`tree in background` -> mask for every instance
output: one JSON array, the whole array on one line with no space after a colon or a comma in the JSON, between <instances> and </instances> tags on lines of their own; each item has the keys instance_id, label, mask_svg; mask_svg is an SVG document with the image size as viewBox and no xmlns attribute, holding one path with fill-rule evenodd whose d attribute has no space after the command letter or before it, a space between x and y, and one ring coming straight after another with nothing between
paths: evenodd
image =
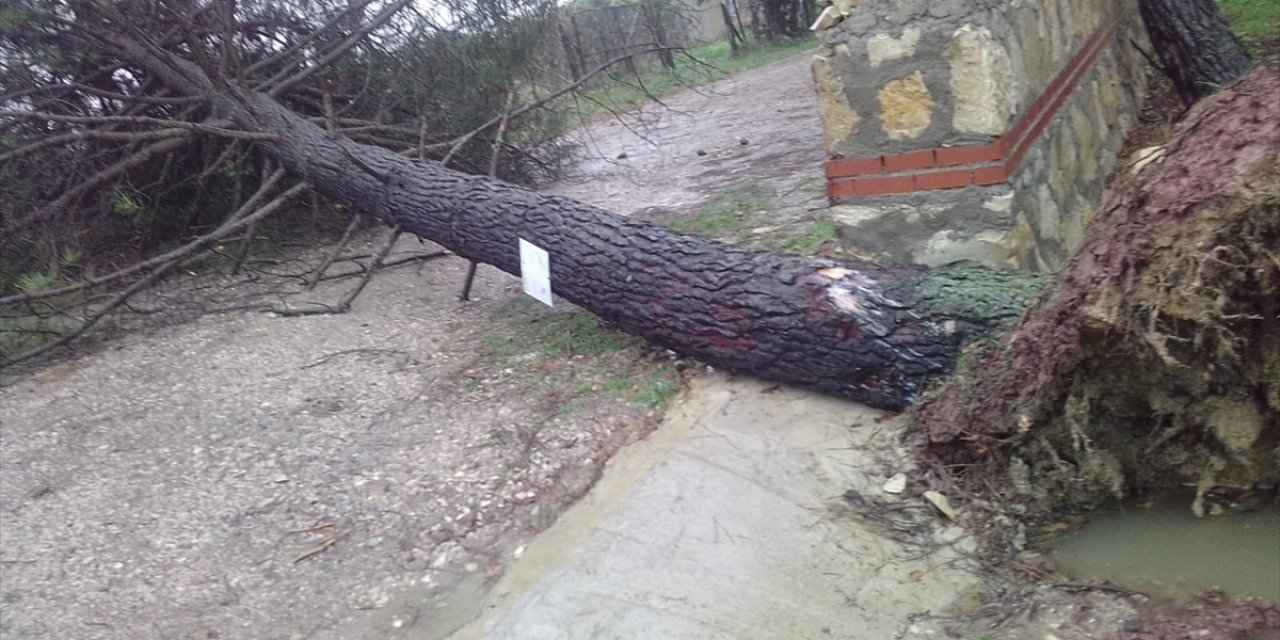
<instances>
[{"instance_id":1,"label":"tree in background","mask_svg":"<svg viewBox=\"0 0 1280 640\"><path fill-rule=\"evenodd\" d=\"M1161 68L1172 80L1184 104L1189 106L1197 100L1213 93L1235 80L1251 68L1252 62L1240 39L1227 22L1215 0L1140 0L1139 6L1152 43L1161 63Z\"/></svg>"}]
</instances>

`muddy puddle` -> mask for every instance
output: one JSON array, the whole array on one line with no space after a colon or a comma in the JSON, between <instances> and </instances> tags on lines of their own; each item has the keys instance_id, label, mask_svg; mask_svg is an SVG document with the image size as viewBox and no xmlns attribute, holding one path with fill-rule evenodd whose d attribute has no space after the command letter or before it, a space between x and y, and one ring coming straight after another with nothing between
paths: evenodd
<instances>
[{"instance_id":1,"label":"muddy puddle","mask_svg":"<svg viewBox=\"0 0 1280 640\"><path fill-rule=\"evenodd\" d=\"M1123 586L1183 603L1204 590L1217 588L1234 597L1253 597L1280 604L1280 504L1275 499L1253 511L1197 518L1190 510L1191 496L1174 492L1142 505L1113 505L1092 514L1087 524L1053 541L1050 554L1057 568L1073 578L1083 580L1106 579Z\"/></svg>"}]
</instances>

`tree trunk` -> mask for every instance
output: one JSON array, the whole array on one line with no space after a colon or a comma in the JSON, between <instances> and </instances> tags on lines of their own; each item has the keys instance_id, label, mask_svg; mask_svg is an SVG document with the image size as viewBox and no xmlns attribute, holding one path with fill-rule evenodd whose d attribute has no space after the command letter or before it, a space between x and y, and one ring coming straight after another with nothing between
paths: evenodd
<instances>
[{"instance_id":1,"label":"tree trunk","mask_svg":"<svg viewBox=\"0 0 1280 640\"><path fill-rule=\"evenodd\" d=\"M729 37L729 42L732 54L736 55L739 49L741 38L734 24L728 5L722 1L720 7L723 21L727 28Z\"/></svg>"},{"instance_id":2,"label":"tree trunk","mask_svg":"<svg viewBox=\"0 0 1280 640\"><path fill-rule=\"evenodd\" d=\"M1242 44L1223 16L1215 0L1140 0L1140 9L1151 40L1167 75L1171 78L1184 104L1189 105L1237 79L1251 67L1251 61Z\"/></svg>"},{"instance_id":3,"label":"tree trunk","mask_svg":"<svg viewBox=\"0 0 1280 640\"><path fill-rule=\"evenodd\" d=\"M570 73L571 78L575 83L582 78L584 71L581 66L579 54L574 49L573 42L564 28L563 23L559 24L559 35L566 62Z\"/></svg>"},{"instance_id":4,"label":"tree trunk","mask_svg":"<svg viewBox=\"0 0 1280 640\"><path fill-rule=\"evenodd\" d=\"M785 13L784 0L759 0L762 6L766 38L772 40L782 36L785 32Z\"/></svg>"},{"instance_id":5,"label":"tree trunk","mask_svg":"<svg viewBox=\"0 0 1280 640\"><path fill-rule=\"evenodd\" d=\"M1086 243L1039 305L1016 328L917 409L917 420L923 446L941 469L959 469L1017 494L1008 498L1041 514L1064 508L1091 507L1109 497L1189 483L1203 495L1217 485L1247 487L1280 481L1280 293L1280 114L1273 102L1280 89L1275 69L1259 69L1201 104L1166 148L1168 153L1136 175L1122 175L1089 228Z\"/></svg>"},{"instance_id":6,"label":"tree trunk","mask_svg":"<svg viewBox=\"0 0 1280 640\"><path fill-rule=\"evenodd\" d=\"M889 267L753 251L618 216L566 198L544 195L495 180L463 174L328 135L271 100L249 95L250 110L231 113L245 127L282 134L282 141L263 144L263 150L329 197L442 245L465 258L485 262L511 274L519 274L518 238L522 238L549 251L554 292L630 333L714 365L850 397L886 409L900 409L910 404L929 379L949 372L964 338L989 334L1020 314L1038 279L959 268L934 272L914 267Z\"/></svg>"},{"instance_id":7,"label":"tree trunk","mask_svg":"<svg viewBox=\"0 0 1280 640\"><path fill-rule=\"evenodd\" d=\"M449 170L437 163L412 160L379 147L361 145L313 125L265 95L214 85L195 66L174 59L162 64L135 45L133 55L167 82L208 96L216 109L247 130L278 135L278 141L264 142L260 149L329 198L441 245L467 259L487 263L511 274L519 274L518 239L522 238L549 251L553 292L632 334L713 365L851 398L881 408L896 410L909 406L930 380L950 371L966 340L987 335L1014 321L1043 281L1036 277L963 267L935 270L911 266L890 266L754 251L626 218L562 197L546 195L492 179Z\"/></svg>"},{"instance_id":8,"label":"tree trunk","mask_svg":"<svg viewBox=\"0 0 1280 640\"><path fill-rule=\"evenodd\" d=\"M654 43L662 47L669 47L664 25L666 15L660 6L650 2L646 2L640 6ZM664 67L671 70L675 69L674 55L670 49L664 48L658 52L659 60Z\"/></svg>"}]
</instances>

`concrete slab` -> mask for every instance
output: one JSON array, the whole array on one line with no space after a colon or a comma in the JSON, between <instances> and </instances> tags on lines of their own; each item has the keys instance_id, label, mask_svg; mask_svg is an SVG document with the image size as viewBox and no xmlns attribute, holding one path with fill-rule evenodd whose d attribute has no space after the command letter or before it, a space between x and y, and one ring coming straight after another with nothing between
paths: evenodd
<instances>
[{"instance_id":1,"label":"concrete slab","mask_svg":"<svg viewBox=\"0 0 1280 640\"><path fill-rule=\"evenodd\" d=\"M596 489L527 547L511 571L499 582L479 619L449 637L454 640L791 639L883 639L898 636L912 613L941 610L977 581L954 544L925 554L839 514L846 489L878 493L879 483L897 470L890 459L899 425L864 406L752 381L718 378L698 385L652 437L615 457ZM917 499L905 506L929 529L932 515Z\"/></svg>"}]
</instances>

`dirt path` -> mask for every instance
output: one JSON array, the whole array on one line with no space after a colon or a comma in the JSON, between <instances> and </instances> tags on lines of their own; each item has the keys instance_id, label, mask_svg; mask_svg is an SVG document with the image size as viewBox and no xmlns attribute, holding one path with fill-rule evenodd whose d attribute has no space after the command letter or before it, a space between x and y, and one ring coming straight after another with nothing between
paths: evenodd
<instances>
[{"instance_id":1,"label":"dirt path","mask_svg":"<svg viewBox=\"0 0 1280 640\"><path fill-rule=\"evenodd\" d=\"M809 70L810 53L805 53L698 89L688 90L631 114L600 120L577 135L584 156L567 178L544 189L627 215L656 216L686 213L727 190L750 187L774 196L780 218L827 204L821 188L822 168L821 126Z\"/></svg>"},{"instance_id":2,"label":"dirt path","mask_svg":"<svg viewBox=\"0 0 1280 640\"><path fill-rule=\"evenodd\" d=\"M673 371L569 309L546 312L523 301L514 278L482 268L473 303L456 301L466 262L449 257L379 275L347 315L289 318L225 309L249 295L293 303L336 300L352 282L341 280L313 293L298 293L297 281L262 272L245 279L203 278L196 283L210 300L216 290L225 310L190 322L124 335L96 351L38 372L0 390L0 636L7 638L409 638L428 620L438 629L443 615L465 622L481 591L502 573L514 549L591 486L608 455L652 427L655 406L673 391ZM638 133L606 120L584 134L601 153L583 160L580 174L553 189L626 214L657 206L678 213L736 184L763 183L781 194L819 175L816 112L808 86L805 54L667 101L673 112L646 110ZM171 306L171 289L142 303ZM626 164L604 161L626 149ZM640 133L659 143L657 149L642 145Z\"/></svg>"}]
</instances>

